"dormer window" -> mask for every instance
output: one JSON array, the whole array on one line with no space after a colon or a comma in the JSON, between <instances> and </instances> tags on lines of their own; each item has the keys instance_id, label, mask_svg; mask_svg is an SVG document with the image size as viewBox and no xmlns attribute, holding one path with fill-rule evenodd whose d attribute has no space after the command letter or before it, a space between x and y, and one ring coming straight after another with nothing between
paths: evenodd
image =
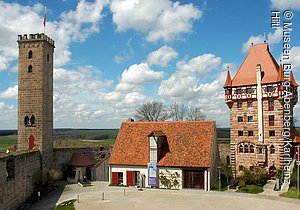
<instances>
[{"instance_id":1,"label":"dormer window","mask_svg":"<svg viewBox=\"0 0 300 210\"><path fill-rule=\"evenodd\" d=\"M149 158L149 162L155 163L159 162L162 157L169 151L168 146L166 135L161 132L151 132L153 133L149 135L150 144L149 153L150 151Z\"/></svg>"}]
</instances>

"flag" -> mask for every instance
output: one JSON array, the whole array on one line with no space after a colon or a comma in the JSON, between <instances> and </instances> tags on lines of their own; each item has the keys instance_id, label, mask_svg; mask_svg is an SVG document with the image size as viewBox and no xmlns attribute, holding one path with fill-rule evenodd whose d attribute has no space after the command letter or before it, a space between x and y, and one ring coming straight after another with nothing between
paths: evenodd
<instances>
[{"instance_id":1,"label":"flag","mask_svg":"<svg viewBox=\"0 0 300 210\"><path fill-rule=\"evenodd\" d=\"M45 28L46 25L46 6L44 6L44 21L43 24Z\"/></svg>"}]
</instances>

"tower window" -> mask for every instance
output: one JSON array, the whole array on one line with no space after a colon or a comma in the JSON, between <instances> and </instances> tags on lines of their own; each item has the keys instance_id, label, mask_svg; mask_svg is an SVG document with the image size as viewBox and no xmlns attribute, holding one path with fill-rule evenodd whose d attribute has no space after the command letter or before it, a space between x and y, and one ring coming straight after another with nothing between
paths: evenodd
<instances>
[{"instance_id":1,"label":"tower window","mask_svg":"<svg viewBox=\"0 0 300 210\"><path fill-rule=\"evenodd\" d=\"M250 153L254 153L254 145L250 145Z\"/></svg>"},{"instance_id":2,"label":"tower window","mask_svg":"<svg viewBox=\"0 0 300 210\"><path fill-rule=\"evenodd\" d=\"M253 102L252 101L248 101L247 103L247 107L250 108L254 107L253 106Z\"/></svg>"},{"instance_id":3,"label":"tower window","mask_svg":"<svg viewBox=\"0 0 300 210\"><path fill-rule=\"evenodd\" d=\"M243 165L239 165L239 171L243 171L244 168Z\"/></svg>"},{"instance_id":4,"label":"tower window","mask_svg":"<svg viewBox=\"0 0 300 210\"><path fill-rule=\"evenodd\" d=\"M237 104L237 108L242 108L242 101L238 101Z\"/></svg>"},{"instance_id":5,"label":"tower window","mask_svg":"<svg viewBox=\"0 0 300 210\"><path fill-rule=\"evenodd\" d=\"M32 65L29 65L28 68L28 73L31 73L32 71Z\"/></svg>"},{"instance_id":6,"label":"tower window","mask_svg":"<svg viewBox=\"0 0 300 210\"><path fill-rule=\"evenodd\" d=\"M253 89L251 88L247 88L246 91L248 93L253 93Z\"/></svg>"},{"instance_id":7,"label":"tower window","mask_svg":"<svg viewBox=\"0 0 300 210\"><path fill-rule=\"evenodd\" d=\"M47 53L47 60L49 63L50 58L49 60L49 53Z\"/></svg>"},{"instance_id":8,"label":"tower window","mask_svg":"<svg viewBox=\"0 0 300 210\"><path fill-rule=\"evenodd\" d=\"M28 57L29 59L33 58L33 53L31 49L28 53Z\"/></svg>"},{"instance_id":9,"label":"tower window","mask_svg":"<svg viewBox=\"0 0 300 210\"><path fill-rule=\"evenodd\" d=\"M248 116L248 122L253 122L253 116Z\"/></svg>"},{"instance_id":10,"label":"tower window","mask_svg":"<svg viewBox=\"0 0 300 210\"><path fill-rule=\"evenodd\" d=\"M243 117L241 116L238 117L238 122L243 122Z\"/></svg>"},{"instance_id":11,"label":"tower window","mask_svg":"<svg viewBox=\"0 0 300 210\"><path fill-rule=\"evenodd\" d=\"M243 136L243 131L238 131L238 136Z\"/></svg>"},{"instance_id":12,"label":"tower window","mask_svg":"<svg viewBox=\"0 0 300 210\"><path fill-rule=\"evenodd\" d=\"M271 145L270 148L270 154L275 154L275 149L274 145Z\"/></svg>"},{"instance_id":13,"label":"tower window","mask_svg":"<svg viewBox=\"0 0 300 210\"><path fill-rule=\"evenodd\" d=\"M271 130L270 132L269 130L269 136L272 137L270 136L275 136L275 130Z\"/></svg>"},{"instance_id":14,"label":"tower window","mask_svg":"<svg viewBox=\"0 0 300 210\"><path fill-rule=\"evenodd\" d=\"M270 100L269 99L268 104L269 111L274 111L274 100Z\"/></svg>"},{"instance_id":15,"label":"tower window","mask_svg":"<svg viewBox=\"0 0 300 210\"><path fill-rule=\"evenodd\" d=\"M248 131L248 136L253 136L254 135L253 131Z\"/></svg>"},{"instance_id":16,"label":"tower window","mask_svg":"<svg viewBox=\"0 0 300 210\"><path fill-rule=\"evenodd\" d=\"M25 116L24 121L25 126L29 126L29 117L27 116Z\"/></svg>"},{"instance_id":17,"label":"tower window","mask_svg":"<svg viewBox=\"0 0 300 210\"><path fill-rule=\"evenodd\" d=\"M275 121L274 116L275 115L269 115L269 126L274 126L275 124L274 119Z\"/></svg>"},{"instance_id":18,"label":"tower window","mask_svg":"<svg viewBox=\"0 0 300 210\"><path fill-rule=\"evenodd\" d=\"M261 154L263 153L263 151L261 147L259 148L258 149L258 153Z\"/></svg>"},{"instance_id":19,"label":"tower window","mask_svg":"<svg viewBox=\"0 0 300 210\"><path fill-rule=\"evenodd\" d=\"M30 119L30 123L32 127L33 126L35 125L35 117L32 115Z\"/></svg>"},{"instance_id":20,"label":"tower window","mask_svg":"<svg viewBox=\"0 0 300 210\"><path fill-rule=\"evenodd\" d=\"M267 92L273 92L274 89L273 86L267 86Z\"/></svg>"},{"instance_id":21,"label":"tower window","mask_svg":"<svg viewBox=\"0 0 300 210\"><path fill-rule=\"evenodd\" d=\"M244 151L243 145L241 143L239 146L239 153L243 153Z\"/></svg>"},{"instance_id":22,"label":"tower window","mask_svg":"<svg viewBox=\"0 0 300 210\"><path fill-rule=\"evenodd\" d=\"M248 145L245 145L244 149L245 151L243 152L248 153L249 153L249 149Z\"/></svg>"}]
</instances>

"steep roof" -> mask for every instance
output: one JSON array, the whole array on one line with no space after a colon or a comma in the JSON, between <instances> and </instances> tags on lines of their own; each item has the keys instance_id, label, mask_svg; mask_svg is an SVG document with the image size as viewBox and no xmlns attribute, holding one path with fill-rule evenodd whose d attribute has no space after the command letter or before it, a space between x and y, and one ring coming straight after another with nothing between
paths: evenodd
<instances>
[{"instance_id":1,"label":"steep roof","mask_svg":"<svg viewBox=\"0 0 300 210\"><path fill-rule=\"evenodd\" d=\"M68 165L84 167L85 166L91 166L97 163L96 162L96 161L91 159L91 158L86 155L82 153L74 153L68 163Z\"/></svg>"},{"instance_id":2,"label":"steep roof","mask_svg":"<svg viewBox=\"0 0 300 210\"><path fill-rule=\"evenodd\" d=\"M229 87L232 86L232 82L231 77L229 70L228 69L226 80L224 85L224 89L225 87Z\"/></svg>"},{"instance_id":3,"label":"steep roof","mask_svg":"<svg viewBox=\"0 0 300 210\"><path fill-rule=\"evenodd\" d=\"M179 122L124 122L122 125L117 137L110 160L110 164L125 165L136 165L147 166L149 159L149 137L153 132L156 134L165 134L168 146L168 150L164 156L159 161L157 165L160 166L195 167L209 167L211 163L212 150L215 139L215 121L181 121Z\"/></svg>"},{"instance_id":4,"label":"steep roof","mask_svg":"<svg viewBox=\"0 0 300 210\"><path fill-rule=\"evenodd\" d=\"M256 64L260 64L264 73L264 75L262 79L262 84L272 83L279 82L277 81L278 75L278 71L279 67L277 63L269 51L268 45L269 44L266 43L262 44L249 46L251 47L247 56L243 62L235 76L232 80L232 86L238 86L251 85L256 84Z\"/></svg>"},{"instance_id":5,"label":"steep roof","mask_svg":"<svg viewBox=\"0 0 300 210\"><path fill-rule=\"evenodd\" d=\"M290 81L293 86L298 87L298 85L295 79L292 71L291 70L290 77Z\"/></svg>"}]
</instances>

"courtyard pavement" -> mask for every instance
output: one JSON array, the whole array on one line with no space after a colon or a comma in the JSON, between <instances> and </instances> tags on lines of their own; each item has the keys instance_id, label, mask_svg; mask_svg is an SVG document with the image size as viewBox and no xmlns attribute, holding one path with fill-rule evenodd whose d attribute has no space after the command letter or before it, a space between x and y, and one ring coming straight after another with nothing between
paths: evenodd
<instances>
[{"instance_id":1,"label":"courtyard pavement","mask_svg":"<svg viewBox=\"0 0 300 210\"><path fill-rule=\"evenodd\" d=\"M79 198L79 202L75 203L76 210L97 210L106 209L110 210L121 209L139 209L152 210L157 209L161 210L170 209L174 210L189 209L202 209L206 210L215 209L233 210L237 209L240 210L262 209L283 210L300 209L300 200L291 199L279 197L277 193L264 193L256 195L232 192L222 192L214 191L206 192L202 190L174 190L152 189L144 189L142 192L133 187L109 187L107 182L92 182L92 186L83 188L75 184L65 186L61 183L61 190L52 193L34 205L29 209L38 210L49 210L60 203L67 200Z\"/></svg>"}]
</instances>

